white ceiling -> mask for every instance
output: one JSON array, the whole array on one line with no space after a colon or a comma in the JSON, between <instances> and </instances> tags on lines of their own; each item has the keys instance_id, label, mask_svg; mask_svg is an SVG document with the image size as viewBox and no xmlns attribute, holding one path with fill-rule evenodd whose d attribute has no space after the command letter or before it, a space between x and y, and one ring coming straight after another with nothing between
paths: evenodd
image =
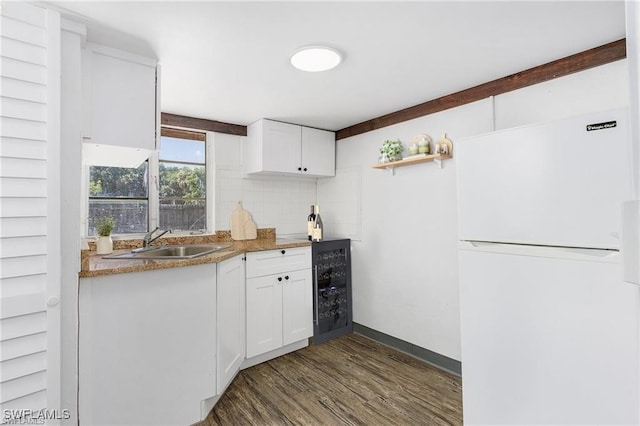
<instances>
[{"instance_id":1,"label":"white ceiling","mask_svg":"<svg viewBox=\"0 0 640 426\"><path fill-rule=\"evenodd\" d=\"M88 25L88 40L138 53L157 56L162 68L161 111L239 124L248 124L263 117L331 130L336 130L619 39L625 36L624 3L615 1L526 2L520 1L424 2L170 2L82 2L50 2L57 8L80 14ZM289 56L297 47L310 44L328 44L344 52L344 62L336 69L322 73L306 73L290 67Z\"/></svg>"}]
</instances>

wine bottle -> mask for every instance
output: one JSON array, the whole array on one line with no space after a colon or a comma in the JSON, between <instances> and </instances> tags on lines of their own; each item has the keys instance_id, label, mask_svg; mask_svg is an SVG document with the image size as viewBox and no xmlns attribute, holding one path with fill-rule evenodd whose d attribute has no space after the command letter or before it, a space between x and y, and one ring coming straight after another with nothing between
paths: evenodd
<instances>
[{"instance_id":1,"label":"wine bottle","mask_svg":"<svg viewBox=\"0 0 640 426\"><path fill-rule=\"evenodd\" d=\"M323 225L319 210L319 206L315 205L315 219L313 228L312 233L312 240L315 241L321 241L323 237Z\"/></svg>"},{"instance_id":2,"label":"wine bottle","mask_svg":"<svg viewBox=\"0 0 640 426\"><path fill-rule=\"evenodd\" d=\"M311 204L310 209L310 213L307 220L307 226L308 240L312 241L313 231L316 216L315 213L315 206Z\"/></svg>"}]
</instances>

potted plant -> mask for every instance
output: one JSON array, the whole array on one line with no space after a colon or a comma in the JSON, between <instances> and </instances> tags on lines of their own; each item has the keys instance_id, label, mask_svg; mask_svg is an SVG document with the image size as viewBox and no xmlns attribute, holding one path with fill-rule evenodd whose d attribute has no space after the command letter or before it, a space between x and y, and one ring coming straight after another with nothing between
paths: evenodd
<instances>
[{"instance_id":1,"label":"potted plant","mask_svg":"<svg viewBox=\"0 0 640 426\"><path fill-rule=\"evenodd\" d=\"M96 250L97 254L110 254L113 250L113 242L111 238L111 234L115 225L115 221L112 217L108 217L98 217L94 219L94 224L98 237L96 243Z\"/></svg>"},{"instance_id":2,"label":"potted plant","mask_svg":"<svg viewBox=\"0 0 640 426\"><path fill-rule=\"evenodd\" d=\"M404 149L401 141L399 139L395 140L385 140L385 141L380 149L381 157L381 162L388 162L397 161L402 159L402 153Z\"/></svg>"}]
</instances>

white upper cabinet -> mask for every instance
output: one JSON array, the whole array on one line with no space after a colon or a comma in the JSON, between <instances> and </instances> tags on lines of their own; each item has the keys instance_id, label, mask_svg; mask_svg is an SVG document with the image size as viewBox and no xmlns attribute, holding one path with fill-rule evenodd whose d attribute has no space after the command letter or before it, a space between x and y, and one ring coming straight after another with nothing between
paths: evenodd
<instances>
[{"instance_id":1,"label":"white upper cabinet","mask_svg":"<svg viewBox=\"0 0 640 426\"><path fill-rule=\"evenodd\" d=\"M245 172L249 174L257 173L316 177L335 176L335 134L332 132L264 119L260 119L247 127L247 140L244 146L243 155Z\"/></svg>"},{"instance_id":2,"label":"white upper cabinet","mask_svg":"<svg viewBox=\"0 0 640 426\"><path fill-rule=\"evenodd\" d=\"M312 128L301 127L301 153L303 172L315 176L335 176L335 133Z\"/></svg>"},{"instance_id":3,"label":"white upper cabinet","mask_svg":"<svg viewBox=\"0 0 640 426\"><path fill-rule=\"evenodd\" d=\"M96 145L110 145L147 150L156 150L156 138L159 114L156 78L157 61L152 59L111 48L90 43L87 43L84 53L83 66L83 133L84 141Z\"/></svg>"}]
</instances>

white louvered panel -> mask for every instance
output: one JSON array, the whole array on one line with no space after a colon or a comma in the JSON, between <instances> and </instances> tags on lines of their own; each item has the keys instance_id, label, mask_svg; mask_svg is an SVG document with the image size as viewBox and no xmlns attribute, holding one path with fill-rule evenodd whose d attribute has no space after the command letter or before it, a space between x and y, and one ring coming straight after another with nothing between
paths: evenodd
<instances>
[{"instance_id":1,"label":"white louvered panel","mask_svg":"<svg viewBox=\"0 0 640 426\"><path fill-rule=\"evenodd\" d=\"M44 390L46 390L46 371L42 371L25 376L9 381L0 383L0 394L2 399L0 402L4 403L26 395Z\"/></svg>"},{"instance_id":2,"label":"white louvered panel","mask_svg":"<svg viewBox=\"0 0 640 426\"><path fill-rule=\"evenodd\" d=\"M46 350L47 337L46 333L39 333L25 336L0 342L0 361L5 361L41 352Z\"/></svg>"},{"instance_id":3,"label":"white louvered panel","mask_svg":"<svg viewBox=\"0 0 640 426\"><path fill-rule=\"evenodd\" d=\"M2 205L0 205L0 217L45 217L47 214L47 200L44 198L14 198L6 197L2 199Z\"/></svg>"},{"instance_id":4,"label":"white louvered panel","mask_svg":"<svg viewBox=\"0 0 640 426\"><path fill-rule=\"evenodd\" d=\"M0 259L0 278L9 278L18 277L26 275L30 275L45 274L47 270L46 256L32 256L30 257L24 257Z\"/></svg>"},{"instance_id":5,"label":"white louvered panel","mask_svg":"<svg viewBox=\"0 0 640 426\"><path fill-rule=\"evenodd\" d=\"M42 371L46 369L46 351L43 351L5 361L1 364L2 368L0 372L0 381L5 382Z\"/></svg>"},{"instance_id":6,"label":"white louvered panel","mask_svg":"<svg viewBox=\"0 0 640 426\"><path fill-rule=\"evenodd\" d=\"M3 341L31 334L46 332L47 325L46 322L46 313L44 312L34 314L26 315L18 317L14 317L0 320L0 328L2 332L0 336L0 340Z\"/></svg>"},{"instance_id":7,"label":"white louvered panel","mask_svg":"<svg viewBox=\"0 0 640 426\"><path fill-rule=\"evenodd\" d=\"M46 178L46 160L38 160L17 158L5 157L0 157L0 177L15 178L39 178L43 179Z\"/></svg>"},{"instance_id":8,"label":"white louvered panel","mask_svg":"<svg viewBox=\"0 0 640 426\"><path fill-rule=\"evenodd\" d=\"M0 69L4 77L12 78L18 80L41 84L46 84L47 80L47 70L45 66L32 64L30 63L0 56Z\"/></svg>"},{"instance_id":9,"label":"white louvered panel","mask_svg":"<svg viewBox=\"0 0 640 426\"><path fill-rule=\"evenodd\" d=\"M49 156L59 150L59 38L60 34L59 17L57 13L27 2L2 2L0 9L0 83L2 89L0 99L0 351L0 409L42 409L48 406L59 407L59 311L48 309L46 302L49 293L55 295L59 280L56 258L58 204L50 190L57 184L57 155ZM47 392L47 385L51 385L51 392Z\"/></svg>"},{"instance_id":10,"label":"white louvered panel","mask_svg":"<svg viewBox=\"0 0 640 426\"><path fill-rule=\"evenodd\" d=\"M47 118L47 110L45 104L28 101L12 98L0 97L0 116L42 122L46 122Z\"/></svg>"},{"instance_id":11,"label":"white louvered panel","mask_svg":"<svg viewBox=\"0 0 640 426\"><path fill-rule=\"evenodd\" d=\"M26 139L43 140L47 140L47 128L46 123L32 122L23 120L4 117L0 117L0 128L3 136Z\"/></svg>"},{"instance_id":12,"label":"white louvered panel","mask_svg":"<svg viewBox=\"0 0 640 426\"><path fill-rule=\"evenodd\" d=\"M46 235L46 219L42 217L26 218L19 217L21 218L0 218L0 228L2 231L2 237L8 238L10 237L31 236Z\"/></svg>"},{"instance_id":13,"label":"white louvered panel","mask_svg":"<svg viewBox=\"0 0 640 426\"><path fill-rule=\"evenodd\" d=\"M2 87L2 95L6 97L14 98L43 103L46 102L47 96L47 90L46 86L38 84L2 77L0 79L0 87Z\"/></svg>"},{"instance_id":14,"label":"white louvered panel","mask_svg":"<svg viewBox=\"0 0 640 426\"><path fill-rule=\"evenodd\" d=\"M40 409L47 406L47 394L46 390L42 390L42 391L26 395L22 397L0 404L0 408L3 410L10 410L31 409L35 410Z\"/></svg>"},{"instance_id":15,"label":"white louvered panel","mask_svg":"<svg viewBox=\"0 0 640 426\"><path fill-rule=\"evenodd\" d=\"M41 312L46 311L46 306L45 293L36 293L32 294L10 297L3 296L0 300L0 320Z\"/></svg>"},{"instance_id":16,"label":"white louvered panel","mask_svg":"<svg viewBox=\"0 0 640 426\"><path fill-rule=\"evenodd\" d=\"M40 8L36 8L24 3L18 2L3 2L2 9L2 15L24 23L30 24L42 28L46 27L46 12Z\"/></svg>"},{"instance_id":17,"label":"white louvered panel","mask_svg":"<svg viewBox=\"0 0 640 426\"><path fill-rule=\"evenodd\" d=\"M2 33L2 35L8 37L23 41L34 45L46 47L47 45L47 35L46 30L47 29L23 22L17 20L3 15L0 19L0 26ZM3 5L7 3L3 1Z\"/></svg>"},{"instance_id":18,"label":"white louvered panel","mask_svg":"<svg viewBox=\"0 0 640 426\"><path fill-rule=\"evenodd\" d=\"M39 159L46 160L46 142L37 140L18 139L14 138L0 137L0 156L18 158Z\"/></svg>"},{"instance_id":19,"label":"white louvered panel","mask_svg":"<svg viewBox=\"0 0 640 426\"><path fill-rule=\"evenodd\" d=\"M34 179L12 178L0 177L0 197L46 197L46 189L47 183L45 179Z\"/></svg>"},{"instance_id":20,"label":"white louvered panel","mask_svg":"<svg viewBox=\"0 0 640 426\"><path fill-rule=\"evenodd\" d=\"M22 276L10 278L5 278L0 280L0 284L2 291L2 297L12 297L22 295L31 294L39 292L46 292L46 285L47 283L45 275L25 275L27 276Z\"/></svg>"},{"instance_id":21,"label":"white louvered panel","mask_svg":"<svg viewBox=\"0 0 640 426\"><path fill-rule=\"evenodd\" d=\"M0 51L2 56L15 59L26 62L39 65L46 65L47 56L45 48L6 37L0 37Z\"/></svg>"},{"instance_id":22,"label":"white louvered panel","mask_svg":"<svg viewBox=\"0 0 640 426\"><path fill-rule=\"evenodd\" d=\"M31 256L42 255L46 255L46 249L47 241L46 236L32 236L28 237L16 237L8 238L0 237L0 258L7 258Z\"/></svg>"}]
</instances>

